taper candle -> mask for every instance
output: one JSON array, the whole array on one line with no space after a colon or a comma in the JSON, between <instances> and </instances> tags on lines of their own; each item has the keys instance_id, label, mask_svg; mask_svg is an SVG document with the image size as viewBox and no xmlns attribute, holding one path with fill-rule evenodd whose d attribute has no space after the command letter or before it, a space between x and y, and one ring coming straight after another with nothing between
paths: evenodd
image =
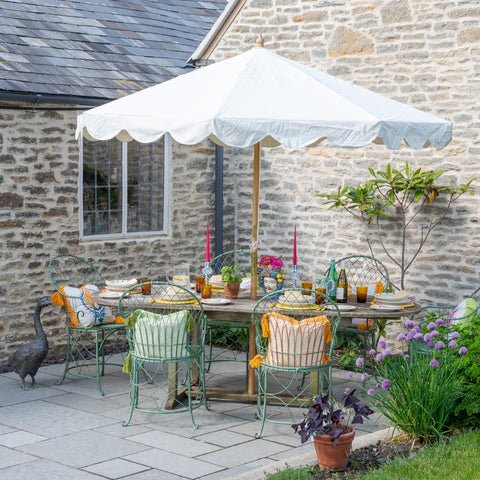
<instances>
[{"instance_id":1,"label":"taper candle","mask_svg":"<svg viewBox=\"0 0 480 480\"><path fill-rule=\"evenodd\" d=\"M293 265L295 266L297 263L297 256L296 239L296 226L295 224L294 231L294 236L293 253Z\"/></svg>"},{"instance_id":2,"label":"taper candle","mask_svg":"<svg viewBox=\"0 0 480 480\"><path fill-rule=\"evenodd\" d=\"M210 262L210 254L209 235L209 222L207 217L207 227L206 246L206 262Z\"/></svg>"}]
</instances>

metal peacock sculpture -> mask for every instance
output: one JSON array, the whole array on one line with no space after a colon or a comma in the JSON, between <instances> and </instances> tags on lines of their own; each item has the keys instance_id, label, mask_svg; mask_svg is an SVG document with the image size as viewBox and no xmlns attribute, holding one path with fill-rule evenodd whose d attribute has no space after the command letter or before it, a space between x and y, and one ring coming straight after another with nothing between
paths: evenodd
<instances>
[{"instance_id":1,"label":"metal peacock sculpture","mask_svg":"<svg viewBox=\"0 0 480 480\"><path fill-rule=\"evenodd\" d=\"M36 336L34 342L22 345L21 347L9 356L9 364L22 380L22 388L26 390L25 381L25 377L30 374L32 381L32 389L35 385L35 376L42 362L46 356L49 348L46 336L41 325L40 318L40 313L43 308L52 304L51 300L47 297L43 297L38 302L35 308L34 315L34 325Z\"/></svg>"}]
</instances>

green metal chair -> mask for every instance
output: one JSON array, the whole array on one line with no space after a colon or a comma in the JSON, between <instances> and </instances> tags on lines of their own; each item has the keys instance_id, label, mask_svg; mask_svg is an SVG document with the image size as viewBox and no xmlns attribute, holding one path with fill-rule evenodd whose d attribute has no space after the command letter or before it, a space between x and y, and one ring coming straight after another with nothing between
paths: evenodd
<instances>
[{"instance_id":1,"label":"green metal chair","mask_svg":"<svg viewBox=\"0 0 480 480\"><path fill-rule=\"evenodd\" d=\"M336 267L338 272L342 261L344 263L348 282L350 286L381 284L381 290L386 292L389 287L390 282L387 268L378 260L370 256L360 255L348 256L336 261ZM372 319L365 319L364 329L359 329L358 326L342 326L337 329L338 334L354 335L361 339L361 351L364 361L363 370L365 371L367 367L367 352L376 345L376 333L378 320Z\"/></svg>"},{"instance_id":2,"label":"green metal chair","mask_svg":"<svg viewBox=\"0 0 480 480\"><path fill-rule=\"evenodd\" d=\"M63 305L67 326L67 353L63 376L56 384L62 384L68 374L83 378L97 379L100 394L104 395L101 383L101 378L104 374L106 365L122 366L122 363L116 363L112 358L115 348L108 355L105 350L107 344L126 347L125 328L122 323L104 323L114 318L105 319L106 308L92 305L80 289L86 285L94 285L101 291L105 284L105 279L98 269L86 260L74 255L63 254L53 257L49 262L48 271L51 282L57 292L55 296L57 305Z\"/></svg>"},{"instance_id":3,"label":"green metal chair","mask_svg":"<svg viewBox=\"0 0 480 480\"><path fill-rule=\"evenodd\" d=\"M130 423L134 411L156 414L180 413L188 411L194 428L199 428L193 417L193 410L204 404L208 409L206 402L204 360L204 344L206 328L206 317L198 298L190 291L177 285L157 281L141 284L151 286L151 296L145 296L132 293L134 289L127 290L119 299L119 311L125 322L130 350L123 369L130 373L130 410L128 419L121 423L124 427Z\"/></svg>"},{"instance_id":4,"label":"green metal chair","mask_svg":"<svg viewBox=\"0 0 480 480\"><path fill-rule=\"evenodd\" d=\"M299 422L315 396L331 394L331 380L335 334L341 317L336 303L326 296L323 305L315 305L315 291L309 290L312 304L291 307L284 296L299 295L308 290L295 288L281 290L279 299L272 298L276 292L264 297L256 303L252 313L252 320L256 329L256 343L257 355L251 362L252 367L257 368L258 376L257 416L262 422L256 438L260 438L266 422L291 425Z\"/></svg>"},{"instance_id":5,"label":"green metal chair","mask_svg":"<svg viewBox=\"0 0 480 480\"><path fill-rule=\"evenodd\" d=\"M246 379L248 376L248 361L249 345L248 340L249 322L226 321L216 320L207 320L207 336L209 344L208 351L206 357L206 372L209 373L212 363L216 362L237 361L245 362L246 374ZM231 250L219 255L213 259L212 265L213 275L219 275L223 266L233 266L240 263L241 270L248 275L250 271L251 260L250 256L251 252L247 250ZM214 348L215 338L219 336L225 339L220 346Z\"/></svg>"}]
</instances>

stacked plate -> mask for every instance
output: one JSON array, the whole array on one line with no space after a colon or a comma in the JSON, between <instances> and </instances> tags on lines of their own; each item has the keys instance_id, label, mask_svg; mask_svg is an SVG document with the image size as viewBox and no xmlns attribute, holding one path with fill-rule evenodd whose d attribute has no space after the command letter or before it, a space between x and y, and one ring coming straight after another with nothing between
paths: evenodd
<instances>
[{"instance_id":1,"label":"stacked plate","mask_svg":"<svg viewBox=\"0 0 480 480\"><path fill-rule=\"evenodd\" d=\"M134 279L126 280L106 280L106 289L111 292L123 292L134 286L138 283L137 279L132 278Z\"/></svg>"},{"instance_id":2,"label":"stacked plate","mask_svg":"<svg viewBox=\"0 0 480 480\"><path fill-rule=\"evenodd\" d=\"M408 293L404 291L400 291L395 293L378 293L374 295L374 299L371 305L372 308L387 310L396 310L404 308L413 306L414 304L408 297Z\"/></svg>"},{"instance_id":3,"label":"stacked plate","mask_svg":"<svg viewBox=\"0 0 480 480\"><path fill-rule=\"evenodd\" d=\"M317 309L318 307L315 302L314 297L301 295L301 292L287 292L288 296L287 298L285 295L280 296L277 304L276 305L277 308L287 310L306 310ZM297 293L300 295L290 295L293 293Z\"/></svg>"},{"instance_id":4,"label":"stacked plate","mask_svg":"<svg viewBox=\"0 0 480 480\"><path fill-rule=\"evenodd\" d=\"M210 277L210 284L212 285L212 289L214 293L224 292L224 286L221 275L214 275Z\"/></svg>"},{"instance_id":5,"label":"stacked plate","mask_svg":"<svg viewBox=\"0 0 480 480\"><path fill-rule=\"evenodd\" d=\"M160 297L155 300L157 303L166 304L181 304L192 303L195 301L192 296L192 295L182 289L177 287L170 286L162 292Z\"/></svg>"}]
</instances>

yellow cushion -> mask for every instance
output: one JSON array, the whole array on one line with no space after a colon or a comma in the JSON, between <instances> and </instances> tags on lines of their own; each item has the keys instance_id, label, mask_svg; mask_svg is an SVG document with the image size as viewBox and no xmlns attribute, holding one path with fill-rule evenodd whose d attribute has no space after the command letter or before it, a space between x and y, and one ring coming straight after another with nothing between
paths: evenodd
<instances>
[{"instance_id":1,"label":"yellow cushion","mask_svg":"<svg viewBox=\"0 0 480 480\"><path fill-rule=\"evenodd\" d=\"M377 281L377 282L366 284L367 288L367 294L368 296L372 296L376 294L377 293L383 293L384 291L384 286L382 282L381 281ZM356 286L349 285L348 288L348 295L356 295Z\"/></svg>"},{"instance_id":2,"label":"yellow cushion","mask_svg":"<svg viewBox=\"0 0 480 480\"><path fill-rule=\"evenodd\" d=\"M265 315L262 325L269 339L267 356L265 362L271 365L290 367L309 367L326 363L330 361L326 354L326 350L332 340L331 327L329 320L326 316L309 317L299 320L274 312Z\"/></svg>"}]
</instances>

